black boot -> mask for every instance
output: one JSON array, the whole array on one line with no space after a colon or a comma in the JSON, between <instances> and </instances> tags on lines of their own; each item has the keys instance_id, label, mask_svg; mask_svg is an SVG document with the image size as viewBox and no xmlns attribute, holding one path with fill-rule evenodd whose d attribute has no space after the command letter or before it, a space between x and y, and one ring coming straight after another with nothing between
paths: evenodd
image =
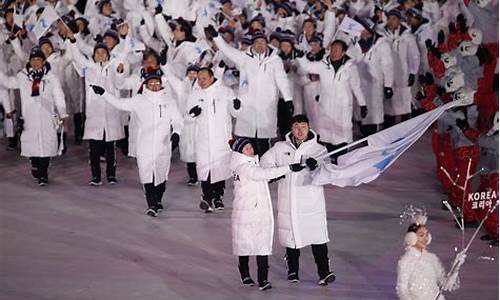
<instances>
[{"instance_id":1,"label":"black boot","mask_svg":"<svg viewBox=\"0 0 500 300\"><path fill-rule=\"evenodd\" d=\"M300 250L298 249L286 248L286 258L288 269L288 281L294 283L295 283L299 282L299 262Z\"/></svg>"}]
</instances>

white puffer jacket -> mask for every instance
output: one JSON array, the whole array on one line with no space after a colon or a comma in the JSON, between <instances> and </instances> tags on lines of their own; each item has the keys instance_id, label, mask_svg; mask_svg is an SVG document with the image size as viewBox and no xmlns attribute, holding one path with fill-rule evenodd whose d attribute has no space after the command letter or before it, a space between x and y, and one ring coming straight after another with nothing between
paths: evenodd
<instances>
[{"instance_id":1,"label":"white puffer jacket","mask_svg":"<svg viewBox=\"0 0 500 300\"><path fill-rule=\"evenodd\" d=\"M290 172L289 166L285 166L273 168L263 168L259 166L259 161L257 156L250 157L237 152L233 152L231 162L231 171L233 172L234 186L234 195L232 217L232 230L233 254L239 256L262 255L272 255L272 249L274 226L274 222L271 198L267 181L271 179L279 177Z\"/></svg>"}]
</instances>

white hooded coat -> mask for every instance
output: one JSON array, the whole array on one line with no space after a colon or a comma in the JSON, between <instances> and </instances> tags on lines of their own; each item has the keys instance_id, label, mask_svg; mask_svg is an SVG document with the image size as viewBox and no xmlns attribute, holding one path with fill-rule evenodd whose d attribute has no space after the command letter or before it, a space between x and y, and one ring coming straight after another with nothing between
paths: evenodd
<instances>
[{"instance_id":1,"label":"white hooded coat","mask_svg":"<svg viewBox=\"0 0 500 300\"><path fill-rule=\"evenodd\" d=\"M278 192L278 233L281 245L285 247L298 249L309 245L326 243L329 241L326 214L324 191L322 186L315 186L311 184L312 178L310 171L307 168L299 172L288 173L285 178L279 181ZM264 154L261 160L262 167L270 167L287 166L290 164L304 161L309 157L316 157L322 153L326 153L326 148L317 142L317 135L311 130L309 140L303 142L297 149L290 139L290 133L286 137L286 141L278 142L269 150Z\"/></svg>"},{"instance_id":2,"label":"white hooded coat","mask_svg":"<svg viewBox=\"0 0 500 300\"><path fill-rule=\"evenodd\" d=\"M361 120L363 125L374 124L382 124L384 121L384 104L385 98L384 91L384 87L393 87L394 81L394 64L392 56L388 54L392 51L391 46L386 38L380 37L370 49L365 53L363 53L357 64L361 80L361 87L365 97L368 111L367 117ZM355 47L361 48L358 43Z\"/></svg>"},{"instance_id":3,"label":"white hooded coat","mask_svg":"<svg viewBox=\"0 0 500 300\"><path fill-rule=\"evenodd\" d=\"M2 72L0 72L0 84L9 89L19 89L21 96L21 112L24 119L24 129L21 135L21 155L27 157L52 157L57 155L58 149L57 129L59 120L67 117L66 108L64 97L60 82L56 76L49 71L42 77L39 89L40 96L31 96L32 86L33 81L25 68L15 76L8 77Z\"/></svg>"},{"instance_id":4,"label":"white hooded coat","mask_svg":"<svg viewBox=\"0 0 500 300\"><path fill-rule=\"evenodd\" d=\"M212 183L224 180L231 176L230 166L231 154L232 152L228 142L232 137L232 115L236 115L233 106L234 93L231 89L221 84L219 80L212 84L212 85L205 89L199 89L193 90L188 99L186 109L186 118L193 118L188 114L192 107L198 106L202 109L201 114L195 117L195 152L197 173L200 180L206 181L210 173L210 182Z\"/></svg>"},{"instance_id":5,"label":"white hooded coat","mask_svg":"<svg viewBox=\"0 0 500 300\"><path fill-rule=\"evenodd\" d=\"M114 84L121 75L117 74L116 69L120 62L118 57L101 65L85 58L74 43L67 43L70 50L76 66L81 70L85 77L86 93L86 116L84 134L83 139L101 140L105 137L105 141L114 141L122 139L125 135L122 120L122 115L120 111L111 105L102 100L99 96L93 93L89 85L94 85L103 86L110 94L119 95L119 91Z\"/></svg>"},{"instance_id":6,"label":"white hooded coat","mask_svg":"<svg viewBox=\"0 0 500 300\"><path fill-rule=\"evenodd\" d=\"M353 141L352 118L354 97L360 106L366 105L365 99L361 89L360 80L360 76L357 67L351 59L347 60L336 72L331 63L329 56L327 56L320 62L310 62L305 57L298 60L301 68L307 73L319 74L321 89L319 103L320 108L318 122L320 128L315 128L320 136L321 141L333 144L348 143Z\"/></svg>"},{"instance_id":7,"label":"white hooded coat","mask_svg":"<svg viewBox=\"0 0 500 300\"><path fill-rule=\"evenodd\" d=\"M410 74L415 74L415 82L416 84L420 61L420 55L415 36L411 34L409 29L402 25L393 32L384 27L383 35L387 37L392 46L392 52L394 64L394 94L392 98L387 100L384 108L386 116L387 115L393 116L407 114L411 113L411 104L412 98L411 89L408 85L408 79Z\"/></svg>"},{"instance_id":8,"label":"white hooded coat","mask_svg":"<svg viewBox=\"0 0 500 300\"><path fill-rule=\"evenodd\" d=\"M153 183L157 185L167 180L171 162L171 135L174 133L181 135L182 131L183 121L175 103L166 89L155 92L145 89L143 93L130 98L124 98L118 99L113 95L106 92L103 96L106 101L118 109L124 111L133 112L137 118L137 151L136 155L141 183ZM102 98L97 100L105 101Z\"/></svg>"},{"instance_id":9,"label":"white hooded coat","mask_svg":"<svg viewBox=\"0 0 500 300\"><path fill-rule=\"evenodd\" d=\"M262 255L271 255L272 251L274 224L273 212L270 193L267 181L271 179L279 177L290 172L289 166L285 166L274 168L261 168L257 156L250 157L237 152L233 152L231 160L231 169L233 173L234 185L234 195L232 215L232 236L233 254L239 256Z\"/></svg>"},{"instance_id":10,"label":"white hooded coat","mask_svg":"<svg viewBox=\"0 0 500 300\"><path fill-rule=\"evenodd\" d=\"M277 111L279 92L280 92L285 101L292 101L292 89L287 75L285 72L281 58L277 54L277 50L269 48L266 54L259 55L251 51L243 52L231 47L219 36L214 39L215 44L225 56L235 63L240 71L240 84L238 97L241 101L241 112L236 120L235 131L235 135L247 137L268 138L273 138L277 136Z\"/></svg>"}]
</instances>

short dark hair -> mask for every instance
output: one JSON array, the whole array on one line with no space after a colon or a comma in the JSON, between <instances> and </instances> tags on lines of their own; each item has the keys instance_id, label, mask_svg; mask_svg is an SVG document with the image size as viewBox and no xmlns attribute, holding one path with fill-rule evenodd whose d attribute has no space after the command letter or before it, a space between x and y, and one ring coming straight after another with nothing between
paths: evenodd
<instances>
[{"instance_id":1,"label":"short dark hair","mask_svg":"<svg viewBox=\"0 0 500 300\"><path fill-rule=\"evenodd\" d=\"M335 40L331 43L330 47L336 44L340 44L341 45L344 52L347 51L348 47L347 43L341 40Z\"/></svg>"},{"instance_id":2,"label":"short dark hair","mask_svg":"<svg viewBox=\"0 0 500 300\"><path fill-rule=\"evenodd\" d=\"M302 114L299 114L292 117L290 125L293 125L295 123L305 123L309 124L309 120L306 115Z\"/></svg>"},{"instance_id":3,"label":"short dark hair","mask_svg":"<svg viewBox=\"0 0 500 300\"><path fill-rule=\"evenodd\" d=\"M212 69L208 67L203 67L199 69L198 73L200 73L204 71L208 72L208 74L212 77L214 77L214 73Z\"/></svg>"}]
</instances>

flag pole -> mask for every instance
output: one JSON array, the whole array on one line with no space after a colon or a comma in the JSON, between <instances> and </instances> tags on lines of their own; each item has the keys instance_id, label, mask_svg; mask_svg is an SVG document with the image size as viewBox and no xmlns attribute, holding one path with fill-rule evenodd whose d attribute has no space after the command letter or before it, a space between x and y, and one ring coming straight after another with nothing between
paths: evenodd
<instances>
[{"instance_id":1,"label":"flag pole","mask_svg":"<svg viewBox=\"0 0 500 300\"><path fill-rule=\"evenodd\" d=\"M365 138L359 140L351 143L347 145L340 148L334 150L330 152L323 154L324 151L323 151L314 159L318 160L321 160L327 157L340 152L347 149L355 146L364 142L368 140L369 137L365 137Z\"/></svg>"}]
</instances>

